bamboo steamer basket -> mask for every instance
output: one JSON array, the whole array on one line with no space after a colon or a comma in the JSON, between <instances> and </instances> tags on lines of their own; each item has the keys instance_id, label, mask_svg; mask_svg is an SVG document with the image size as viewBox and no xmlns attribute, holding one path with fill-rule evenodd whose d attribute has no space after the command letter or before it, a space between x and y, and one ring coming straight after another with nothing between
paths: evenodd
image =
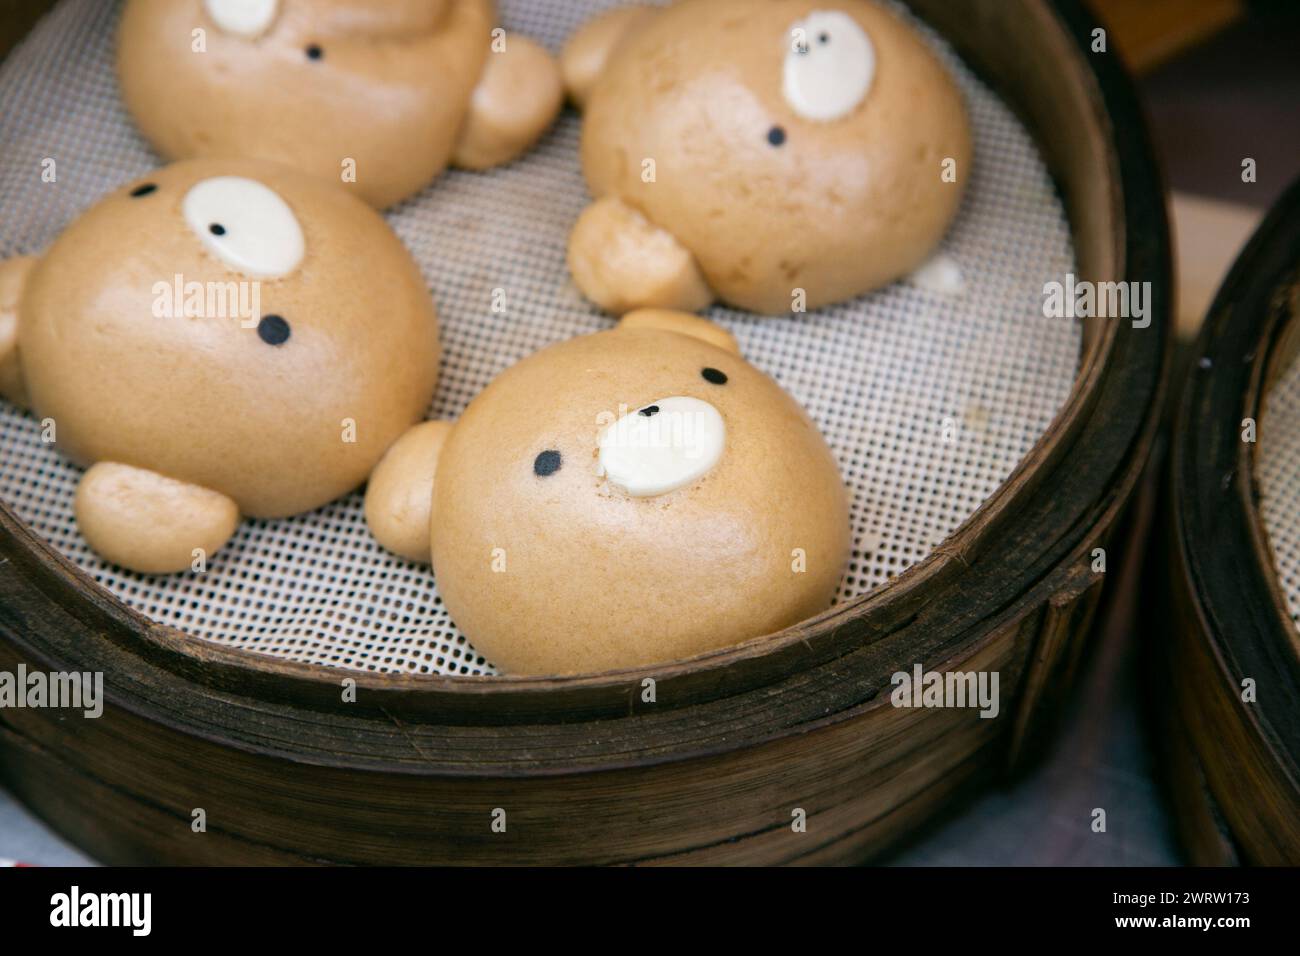
<instances>
[{"instance_id":1,"label":"bamboo steamer basket","mask_svg":"<svg viewBox=\"0 0 1300 956\"><path fill-rule=\"evenodd\" d=\"M1288 536L1297 480L1286 456L1294 413L1289 397L1300 339L1300 189L1297 184L1279 202L1237 260L1219 292L1196 344L1181 394L1170 461L1163 568L1170 586L1173 625L1160 645L1154 681L1165 690L1162 711L1169 783L1182 837L1195 863L1300 864L1300 635L1295 620L1295 581L1290 569Z\"/></svg>"},{"instance_id":2,"label":"bamboo steamer basket","mask_svg":"<svg viewBox=\"0 0 1300 956\"><path fill-rule=\"evenodd\" d=\"M361 863L410 864L843 863L878 857L971 792L1021 765L1049 731L1110 585L1096 566L1097 549L1123 553L1129 508L1152 445L1167 362L1170 268L1162 190L1130 83L1112 53L1093 53L1096 26L1076 0L916 0L910 5L1013 110L1033 135L1067 212L1080 279L1150 282L1154 320L1146 329L1112 319L1084 320L1078 368L1067 401L1013 474L939 547L890 582L770 638L654 669L560 679L472 678L346 671L233 650L148 619L97 583L0 504L0 668L104 672L107 702L102 718L82 721L57 710L0 710L0 772L4 783L56 829L101 860L117 863ZM891 675L919 664L928 670L997 670L1001 678L1002 716L983 721L971 710L896 708L890 704ZM354 680L356 702L342 701L341 684ZM647 677L655 680L655 703L643 699ZM191 826L201 808L207 831Z\"/></svg>"}]
</instances>

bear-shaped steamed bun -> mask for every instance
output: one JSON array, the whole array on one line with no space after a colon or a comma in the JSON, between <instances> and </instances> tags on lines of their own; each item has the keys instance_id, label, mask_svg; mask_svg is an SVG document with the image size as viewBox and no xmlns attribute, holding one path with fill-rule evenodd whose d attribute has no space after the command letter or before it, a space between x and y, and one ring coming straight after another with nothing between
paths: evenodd
<instances>
[{"instance_id":1,"label":"bear-shaped steamed bun","mask_svg":"<svg viewBox=\"0 0 1300 956\"><path fill-rule=\"evenodd\" d=\"M581 153L584 172L595 201L581 216L570 239L569 264L577 285L593 302L615 314L643 306L696 310L716 299L763 314L789 313L854 298L911 272L929 257L954 219L971 169L971 134L960 91L923 40L893 13L868 0L684 0L666 9L624 8L600 16L571 39L560 61L571 97L585 108Z\"/></svg>"},{"instance_id":2,"label":"bear-shaped steamed bun","mask_svg":"<svg viewBox=\"0 0 1300 956\"><path fill-rule=\"evenodd\" d=\"M363 483L389 446L424 414L436 384L440 355L436 312L418 267L381 217L360 200L291 169L259 160L189 160L157 171L107 196L73 222L42 256L0 262L0 393L31 408L59 449L88 469L78 485L75 517L90 546L111 562L142 572L167 573L198 566L227 542L243 515L266 519L315 510Z\"/></svg>"},{"instance_id":3,"label":"bear-shaped steamed bun","mask_svg":"<svg viewBox=\"0 0 1300 956\"><path fill-rule=\"evenodd\" d=\"M118 31L118 72L123 98L144 136L168 159L214 156L251 156L279 161L350 188L375 207L384 208L428 185L449 163L478 170L512 160L536 141L557 115L564 95L558 67L547 52L531 40L498 30L490 0L128 0Z\"/></svg>"},{"instance_id":4,"label":"bear-shaped steamed bun","mask_svg":"<svg viewBox=\"0 0 1300 956\"><path fill-rule=\"evenodd\" d=\"M397 443L377 469L367 491L366 518L381 544L402 555L431 562L448 613L478 650L507 674L589 673L671 661L767 635L824 611L830 605L847 558L849 539L848 497L836 463L816 427L788 394L740 356L731 335L706 320L681 313L646 310L629 315L615 329L570 340L543 350L508 369L475 398L457 423L425 422Z\"/></svg>"}]
</instances>

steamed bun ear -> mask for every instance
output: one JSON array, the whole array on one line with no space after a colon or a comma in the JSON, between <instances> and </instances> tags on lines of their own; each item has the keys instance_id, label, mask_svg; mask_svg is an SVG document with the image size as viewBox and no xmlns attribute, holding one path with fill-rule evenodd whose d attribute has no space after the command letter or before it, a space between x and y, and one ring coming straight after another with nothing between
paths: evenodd
<instances>
[{"instance_id":1,"label":"steamed bun ear","mask_svg":"<svg viewBox=\"0 0 1300 956\"><path fill-rule=\"evenodd\" d=\"M651 328L674 332L696 338L736 355L741 355L737 341L730 332L713 322L693 314L676 310L647 308L636 310L625 315L619 323L618 328Z\"/></svg>"},{"instance_id":2,"label":"steamed bun ear","mask_svg":"<svg viewBox=\"0 0 1300 956\"><path fill-rule=\"evenodd\" d=\"M441 451L453 427L452 423L444 421L427 421L413 427L391 446L370 477L366 490L364 508L366 522L372 534L385 549L407 559L426 563L430 562L433 487Z\"/></svg>"}]
</instances>

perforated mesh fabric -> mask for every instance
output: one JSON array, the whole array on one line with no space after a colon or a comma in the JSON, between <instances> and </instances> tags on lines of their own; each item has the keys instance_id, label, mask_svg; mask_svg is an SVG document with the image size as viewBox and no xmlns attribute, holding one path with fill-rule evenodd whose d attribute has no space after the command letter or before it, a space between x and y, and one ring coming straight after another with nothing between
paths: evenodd
<instances>
[{"instance_id":1,"label":"perforated mesh fabric","mask_svg":"<svg viewBox=\"0 0 1300 956\"><path fill-rule=\"evenodd\" d=\"M1292 620L1300 628L1300 490L1294 478L1300 473L1300 362L1295 362L1281 374L1267 395L1264 412L1258 425L1256 457L1261 519L1273 550L1276 570Z\"/></svg>"},{"instance_id":2,"label":"perforated mesh fabric","mask_svg":"<svg viewBox=\"0 0 1300 956\"><path fill-rule=\"evenodd\" d=\"M756 319L720 307L712 315L736 334L745 355L789 390L819 424L853 491L853 554L837 599L860 596L926 556L992 495L1046 429L1072 389L1082 344L1077 322L1042 318L1042 285L1075 270L1064 210L1030 137L1010 111L928 30L922 29L961 83L977 138L975 167L965 206L942 251L959 266L965 289L956 295L905 284L799 319ZM151 617L213 642L290 659L365 670L449 674L493 673L446 616L429 569L388 556L366 534L360 493L294 520L248 521L204 573L148 578L106 565L92 554L76 531L71 504L80 472L42 441L39 422L0 401L0 499L119 598ZM566 235L588 199L577 159L579 120L570 112L527 159L484 175L453 172L387 217L421 264L440 309L445 350L442 380L429 417L455 417L497 373L545 345L610 326L574 289L565 269ZM98 197L159 165L119 105L111 59L117 5L95 0L64 0L0 69L0 256L37 253ZM502 23L559 50L566 36L604 3L564 0L502 2ZM507 313L492 312L492 290L506 289ZM42 159L56 160L57 183L42 182Z\"/></svg>"}]
</instances>

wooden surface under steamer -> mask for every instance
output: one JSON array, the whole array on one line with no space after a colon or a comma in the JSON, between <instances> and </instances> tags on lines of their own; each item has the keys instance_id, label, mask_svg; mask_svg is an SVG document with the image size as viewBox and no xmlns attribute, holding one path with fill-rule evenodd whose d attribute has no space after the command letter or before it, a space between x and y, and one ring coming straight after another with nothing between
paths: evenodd
<instances>
[{"instance_id":1,"label":"wooden surface under steamer","mask_svg":"<svg viewBox=\"0 0 1300 956\"><path fill-rule=\"evenodd\" d=\"M98 588L0 506L0 669L103 670L108 704L99 721L41 709L0 711L0 773L14 792L80 847L108 862L840 862L866 858L894 845L954 798L1034 750L1080 654L1106 578L1091 571L1092 549L1106 546L1148 456L1167 358L1169 266L1163 199L1130 87L1113 56L1086 53L1092 25L1074 0L925 0L913 3L1017 109L1037 135L1067 201L1082 277L1153 282L1155 322L1143 331L1113 320L1088 323L1077 389L1055 423L1005 486L929 559L876 592L772 638L648 671L574 679L440 678L348 673L233 652L149 623ZM918 663L929 669L997 669L1002 675L1002 717L983 721L972 711L896 709L889 704L889 675ZM640 703L641 680L657 680L658 704ZM807 810L808 833L790 831L791 810ZM507 833L491 833L490 812L507 810ZM208 832L191 833L191 810L206 810ZM357 703L341 703L341 680L357 681Z\"/></svg>"},{"instance_id":2,"label":"wooden surface under steamer","mask_svg":"<svg viewBox=\"0 0 1300 956\"><path fill-rule=\"evenodd\" d=\"M1171 766L1184 838L1199 863L1300 864L1300 640L1288 614L1257 505L1259 493L1254 470L1258 444L1241 440L1244 419L1261 420L1268 389L1300 351L1300 323L1296 305L1300 274L1300 183L1296 184L1269 215L1230 273L1203 328L1179 409L1171 467L1170 562L1175 625L1167 645L1166 672L1179 674L1169 687L1176 728L1186 737L1176 745L1191 749ZM1259 701L1242 702L1242 680L1255 679Z\"/></svg>"},{"instance_id":3,"label":"wooden surface under steamer","mask_svg":"<svg viewBox=\"0 0 1300 956\"><path fill-rule=\"evenodd\" d=\"M1133 71L1145 73L1172 59L1181 52L1205 40L1245 16L1247 0L1099 0L1089 0L1090 5L1108 29L1114 33L1120 54Z\"/></svg>"}]
</instances>

